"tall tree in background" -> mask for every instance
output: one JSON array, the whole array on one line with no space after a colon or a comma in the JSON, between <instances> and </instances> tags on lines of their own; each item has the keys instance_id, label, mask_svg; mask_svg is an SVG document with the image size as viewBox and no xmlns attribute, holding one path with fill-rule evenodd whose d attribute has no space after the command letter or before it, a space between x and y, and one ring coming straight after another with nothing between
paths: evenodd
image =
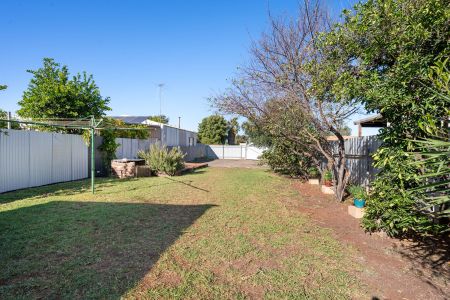
<instances>
[{"instance_id":1,"label":"tall tree in background","mask_svg":"<svg viewBox=\"0 0 450 300\"><path fill-rule=\"evenodd\" d=\"M203 119L199 125L198 130L198 137L201 143L206 144L224 144L227 137L228 131L228 124L224 117L219 115L213 115Z\"/></svg>"},{"instance_id":2,"label":"tall tree in background","mask_svg":"<svg viewBox=\"0 0 450 300\"><path fill-rule=\"evenodd\" d=\"M168 124L169 122L169 117L168 117L165 115L153 115L155 116L150 116L148 119L152 121L164 124Z\"/></svg>"},{"instance_id":3,"label":"tall tree in background","mask_svg":"<svg viewBox=\"0 0 450 300\"><path fill-rule=\"evenodd\" d=\"M112 110L108 106L110 99L102 97L99 89L94 80L92 75L88 75L84 72L71 77L67 66L62 66L50 58L43 58L43 67L36 70L28 70L27 72L33 75L27 89L23 94L22 98L19 102L20 108L17 113L20 117L33 119L42 118L80 118L92 116L99 117L104 115L106 111Z\"/></svg>"},{"instance_id":4,"label":"tall tree in background","mask_svg":"<svg viewBox=\"0 0 450 300\"><path fill-rule=\"evenodd\" d=\"M229 90L213 99L213 104L223 113L240 115L248 119L258 130L273 139L279 139L279 144L288 145L301 156L310 158L317 167L321 167L323 159L327 161L328 168L332 171L336 198L342 201L350 173L346 167L344 139L340 131L343 123L360 109L353 99L342 101L334 89L329 89L341 71L328 72L335 62L329 59L329 50L320 47L322 33L328 31L328 18L318 3L305 1L296 17L291 19L271 19L270 28L251 48L251 62L246 66L242 66L239 78L233 81L233 85ZM326 139L330 132L336 137L337 152L333 151L334 145ZM320 67L326 63L331 66L324 68Z\"/></svg>"},{"instance_id":5,"label":"tall tree in background","mask_svg":"<svg viewBox=\"0 0 450 300\"><path fill-rule=\"evenodd\" d=\"M233 117L228 123L228 144L233 145L237 144L236 143L236 138L240 129L240 126L237 117Z\"/></svg>"}]
</instances>

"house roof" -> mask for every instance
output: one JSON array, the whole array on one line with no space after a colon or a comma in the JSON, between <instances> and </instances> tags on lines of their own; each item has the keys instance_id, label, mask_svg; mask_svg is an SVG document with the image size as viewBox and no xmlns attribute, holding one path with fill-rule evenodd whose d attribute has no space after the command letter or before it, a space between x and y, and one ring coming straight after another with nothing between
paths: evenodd
<instances>
[{"instance_id":1,"label":"house roof","mask_svg":"<svg viewBox=\"0 0 450 300\"><path fill-rule=\"evenodd\" d=\"M371 116L358 120L354 121L355 126L356 125L360 125L362 127L385 127L387 126L387 122L380 113L375 115Z\"/></svg>"},{"instance_id":2,"label":"house roof","mask_svg":"<svg viewBox=\"0 0 450 300\"><path fill-rule=\"evenodd\" d=\"M128 124L141 124L145 122L151 116L111 116L111 118L117 119L122 121Z\"/></svg>"},{"instance_id":3,"label":"house roof","mask_svg":"<svg viewBox=\"0 0 450 300\"><path fill-rule=\"evenodd\" d=\"M178 127L162 123L150 120L149 119L150 116L111 116L111 118L121 120L126 123L129 124L144 124L153 127L169 127L197 134L197 132L185 129L179 128Z\"/></svg>"}]
</instances>

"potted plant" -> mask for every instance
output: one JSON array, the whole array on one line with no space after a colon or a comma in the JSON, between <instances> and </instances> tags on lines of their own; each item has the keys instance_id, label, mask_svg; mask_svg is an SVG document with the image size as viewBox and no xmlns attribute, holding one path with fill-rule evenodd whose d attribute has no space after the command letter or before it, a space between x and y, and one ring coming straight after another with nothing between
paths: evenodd
<instances>
[{"instance_id":1,"label":"potted plant","mask_svg":"<svg viewBox=\"0 0 450 300\"><path fill-rule=\"evenodd\" d=\"M329 170L325 172L323 178L323 182L325 186L330 187L332 186L332 175L331 170L330 172Z\"/></svg>"},{"instance_id":2,"label":"potted plant","mask_svg":"<svg viewBox=\"0 0 450 300\"><path fill-rule=\"evenodd\" d=\"M362 208L365 206L365 202L366 194L363 187L355 185L351 185L348 190L353 197L353 202L355 207Z\"/></svg>"},{"instance_id":3,"label":"potted plant","mask_svg":"<svg viewBox=\"0 0 450 300\"><path fill-rule=\"evenodd\" d=\"M307 170L308 178L308 182L311 184L319 184L319 179L318 179L320 174L318 169L316 167L312 167Z\"/></svg>"}]
</instances>

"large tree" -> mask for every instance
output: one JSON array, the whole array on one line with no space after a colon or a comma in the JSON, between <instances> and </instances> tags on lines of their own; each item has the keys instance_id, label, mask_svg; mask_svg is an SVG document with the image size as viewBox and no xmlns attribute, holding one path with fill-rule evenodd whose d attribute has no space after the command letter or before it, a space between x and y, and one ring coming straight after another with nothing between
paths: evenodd
<instances>
[{"instance_id":1,"label":"large tree","mask_svg":"<svg viewBox=\"0 0 450 300\"><path fill-rule=\"evenodd\" d=\"M227 92L214 98L213 103L221 112L241 115L249 120L258 130L279 141L286 140L292 147L292 151L297 151L300 156L310 158L318 168L322 170L323 161L327 161L327 168L332 171L337 200L342 200L349 176L346 166L344 139L340 130L347 119L360 109L355 100L342 101L336 91L328 89L341 71L335 72L327 72L336 63L329 59L329 50L320 47L322 33L328 31L328 19L318 3L305 2L300 8L297 17L290 19L271 19L270 28L251 48L251 60L249 64L240 68L241 73ZM327 137L330 133L336 136L337 140L334 144L328 141ZM330 66L325 69L320 66L326 63Z\"/></svg>"},{"instance_id":2,"label":"large tree","mask_svg":"<svg viewBox=\"0 0 450 300\"><path fill-rule=\"evenodd\" d=\"M375 155L375 164L380 170L373 185L373 192L366 211L364 224L367 229L373 230L382 229L394 235L416 232L433 232L439 228L424 206L407 192L418 184L416 176L423 171L410 162L412 157L406 153L415 148L413 140L427 138L447 133L442 131L442 125L448 126L448 103L444 97L439 97L430 87L434 85L429 71L438 63L450 55L450 7L447 0L399 0L395 1L371 0L364 3L357 4L354 9L345 12L345 21L334 28L325 38L325 45L332 50L333 60L341 62L331 67L332 73L344 69L331 89L339 90L342 98L360 100L368 111L381 113L391 126L382 129L380 134L383 144ZM442 70L448 74L448 68Z\"/></svg>"},{"instance_id":3,"label":"large tree","mask_svg":"<svg viewBox=\"0 0 450 300\"><path fill-rule=\"evenodd\" d=\"M198 130L198 137L201 143L206 144L224 144L227 137L228 131L228 124L224 117L219 115L211 115L211 116L204 118L199 125Z\"/></svg>"},{"instance_id":4,"label":"large tree","mask_svg":"<svg viewBox=\"0 0 450 300\"><path fill-rule=\"evenodd\" d=\"M75 76L71 77L67 66L62 66L50 58L43 58L43 67L36 70L28 70L27 72L33 75L27 89L23 94L22 98L19 102L20 108L17 113L20 117L33 119L46 118L81 118L91 116L99 117L104 115L106 111L110 110L109 103L109 97L102 97L99 89L94 80L92 75L88 75L86 72L76 74Z\"/></svg>"}]
</instances>

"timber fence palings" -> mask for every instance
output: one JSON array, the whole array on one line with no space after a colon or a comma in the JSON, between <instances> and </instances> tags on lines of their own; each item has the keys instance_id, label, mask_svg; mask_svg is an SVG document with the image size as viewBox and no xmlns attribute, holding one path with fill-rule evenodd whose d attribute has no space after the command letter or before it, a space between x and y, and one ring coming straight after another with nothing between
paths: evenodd
<instances>
[{"instance_id":1,"label":"timber fence palings","mask_svg":"<svg viewBox=\"0 0 450 300\"><path fill-rule=\"evenodd\" d=\"M378 171L373 165L373 160L372 156L381 145L382 143L380 139L376 136L365 136L363 137L353 137L345 140L346 166L350 173L349 183L352 184L367 186L373 181ZM337 145L336 143L334 151L337 152ZM324 166L326 166L326 161L324 161Z\"/></svg>"}]
</instances>

